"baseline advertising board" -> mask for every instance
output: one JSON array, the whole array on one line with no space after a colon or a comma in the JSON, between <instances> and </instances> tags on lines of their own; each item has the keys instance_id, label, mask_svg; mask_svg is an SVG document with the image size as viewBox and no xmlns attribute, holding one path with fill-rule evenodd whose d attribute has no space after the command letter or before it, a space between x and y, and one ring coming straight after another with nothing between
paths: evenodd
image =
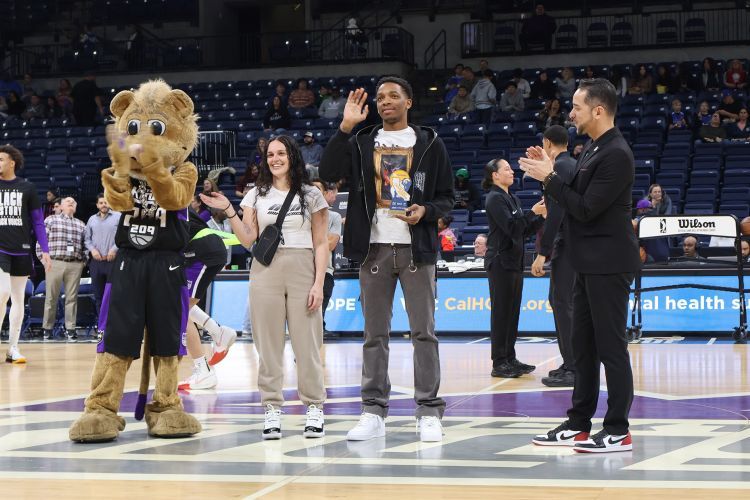
<instances>
[{"instance_id":1,"label":"baseline advertising board","mask_svg":"<svg viewBox=\"0 0 750 500\"><path fill-rule=\"evenodd\" d=\"M674 289L642 294L643 331L714 332L729 334L738 323L739 301L737 293L689 289ZM489 332L490 306L487 280L483 277L438 278L438 297L436 301L436 328L438 332L464 332L472 334ZM359 282L355 279L337 279L326 315L326 323L329 330L347 332L361 332L364 326L359 299ZM525 277L519 327L520 332L554 332L554 323L548 300L549 278ZM241 330L249 286L247 280L231 281L219 278L213 285L211 300L211 316L219 322ZM679 276L645 276L642 281L642 287L655 287L684 283L730 287L738 287L738 278L730 276L707 276L683 275ZM398 286L395 295L392 324L393 331L409 331L402 290Z\"/></svg>"}]
</instances>

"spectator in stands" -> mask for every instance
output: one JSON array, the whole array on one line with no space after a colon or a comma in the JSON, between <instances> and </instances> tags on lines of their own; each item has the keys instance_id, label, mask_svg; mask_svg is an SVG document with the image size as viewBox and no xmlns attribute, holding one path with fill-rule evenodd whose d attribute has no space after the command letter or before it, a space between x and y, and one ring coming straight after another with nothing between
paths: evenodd
<instances>
[{"instance_id":1,"label":"spectator in stands","mask_svg":"<svg viewBox=\"0 0 750 500\"><path fill-rule=\"evenodd\" d=\"M20 118L24 112L26 108L23 102L20 98L18 93L12 90L11 89L6 100L7 104L7 109L6 114L12 117Z\"/></svg>"},{"instance_id":2,"label":"spectator in stands","mask_svg":"<svg viewBox=\"0 0 750 500\"><path fill-rule=\"evenodd\" d=\"M518 91L524 99L530 98L531 88L529 83L523 76L523 70L520 68L516 68L513 73L512 81L515 82Z\"/></svg>"},{"instance_id":3,"label":"spectator in stands","mask_svg":"<svg viewBox=\"0 0 750 500\"><path fill-rule=\"evenodd\" d=\"M308 87L308 81L301 77L297 82L297 88L290 93L289 100L289 107L295 109L301 109L313 106L315 102L315 95Z\"/></svg>"},{"instance_id":4,"label":"spectator in stands","mask_svg":"<svg viewBox=\"0 0 750 500\"><path fill-rule=\"evenodd\" d=\"M685 114L682 110L682 102L678 99L673 99L671 104L672 110L668 117L668 126L669 130L683 130L688 129L688 125L687 118Z\"/></svg>"},{"instance_id":5,"label":"spectator in stands","mask_svg":"<svg viewBox=\"0 0 750 500\"><path fill-rule=\"evenodd\" d=\"M483 233L479 233L476 237L473 244L474 248L474 256L484 258L487 250L487 235Z\"/></svg>"},{"instance_id":6,"label":"spectator in stands","mask_svg":"<svg viewBox=\"0 0 750 500\"><path fill-rule=\"evenodd\" d=\"M697 83L691 73L690 65L684 62L677 65L674 77L674 93L688 93L697 88Z\"/></svg>"},{"instance_id":7,"label":"spectator in stands","mask_svg":"<svg viewBox=\"0 0 750 500\"><path fill-rule=\"evenodd\" d=\"M272 99L271 104L263 118L263 126L265 131L270 131L276 134L281 134L287 129L289 129L291 124L291 118L287 109L283 104L282 98L276 94Z\"/></svg>"},{"instance_id":8,"label":"spectator in stands","mask_svg":"<svg viewBox=\"0 0 750 500\"><path fill-rule=\"evenodd\" d=\"M71 97L73 102L72 111L77 126L94 126L97 122L97 111L100 117L105 116L102 99L102 92L96 83L96 77L92 72L88 72L83 79L74 86L71 92Z\"/></svg>"},{"instance_id":9,"label":"spectator in stands","mask_svg":"<svg viewBox=\"0 0 750 500\"><path fill-rule=\"evenodd\" d=\"M537 79L531 86L531 97L535 99L542 99L547 100L556 97L556 87L554 82L550 80L546 70L542 70Z\"/></svg>"},{"instance_id":10,"label":"spectator in stands","mask_svg":"<svg viewBox=\"0 0 750 500\"><path fill-rule=\"evenodd\" d=\"M346 99L342 98L340 89L334 86L331 90L331 96L322 102L318 111L321 117L330 119L341 118L343 115L344 108L346 104Z\"/></svg>"},{"instance_id":11,"label":"spectator in stands","mask_svg":"<svg viewBox=\"0 0 750 500\"><path fill-rule=\"evenodd\" d=\"M33 87L33 79L30 73L25 73L23 77L22 84L22 100L28 104L30 101L33 95L37 94Z\"/></svg>"},{"instance_id":12,"label":"spectator in stands","mask_svg":"<svg viewBox=\"0 0 750 500\"><path fill-rule=\"evenodd\" d=\"M467 88L463 85L458 86L458 93L450 102L448 110L448 115L454 117L460 114L470 112L474 110L474 103L468 92Z\"/></svg>"},{"instance_id":13,"label":"spectator in stands","mask_svg":"<svg viewBox=\"0 0 750 500\"><path fill-rule=\"evenodd\" d=\"M669 238L664 237L662 238L654 238L638 241L641 248L641 263L652 262L666 263L669 259ZM636 217L633 221L633 226L637 233L637 229L638 223L644 215L656 215L656 210L648 199L641 199L636 205Z\"/></svg>"},{"instance_id":14,"label":"spectator in stands","mask_svg":"<svg viewBox=\"0 0 750 500\"><path fill-rule=\"evenodd\" d=\"M544 5L540 3L535 6L535 15L524 20L519 38L522 50L529 51L529 43L543 43L545 51L550 51L552 44L552 37L556 30L556 22L552 17L545 13Z\"/></svg>"},{"instance_id":15,"label":"spectator in stands","mask_svg":"<svg viewBox=\"0 0 750 500\"><path fill-rule=\"evenodd\" d=\"M583 150L584 144L581 142L576 142L573 147L573 151L572 151L571 155L574 159L578 160Z\"/></svg>"},{"instance_id":16,"label":"spectator in stands","mask_svg":"<svg viewBox=\"0 0 750 500\"><path fill-rule=\"evenodd\" d=\"M302 144L300 149L305 166L309 175L310 179L316 179L319 177L318 173L318 169L323 151L322 146L316 142L313 132L307 131L304 135Z\"/></svg>"},{"instance_id":17,"label":"spectator in stands","mask_svg":"<svg viewBox=\"0 0 750 500\"><path fill-rule=\"evenodd\" d=\"M747 73L743 68L742 63L737 59L731 60L730 66L725 73L724 78L724 86L731 89L744 89L747 84Z\"/></svg>"},{"instance_id":18,"label":"spectator in stands","mask_svg":"<svg viewBox=\"0 0 750 500\"><path fill-rule=\"evenodd\" d=\"M586 79L591 79L599 77L599 76L591 65L587 65L584 70L584 74L583 78ZM607 75L603 75L603 77L607 78Z\"/></svg>"},{"instance_id":19,"label":"spectator in stands","mask_svg":"<svg viewBox=\"0 0 750 500\"><path fill-rule=\"evenodd\" d=\"M470 177L468 170L465 168L461 168L456 171L454 182L454 194L455 198L454 209L465 209L470 211L479 210L481 207L481 196L477 186L471 183L469 179Z\"/></svg>"},{"instance_id":20,"label":"spectator in stands","mask_svg":"<svg viewBox=\"0 0 750 500\"><path fill-rule=\"evenodd\" d=\"M214 208L210 209L211 218L206 222L207 226L211 229L228 233L232 233L231 225L224 211ZM226 248L227 255L225 263L225 267L230 265L232 258L232 246Z\"/></svg>"},{"instance_id":21,"label":"spectator in stands","mask_svg":"<svg viewBox=\"0 0 750 500\"><path fill-rule=\"evenodd\" d=\"M77 45L78 49L89 53L93 52L95 47L98 42L98 38L91 28L87 23L80 32L78 36Z\"/></svg>"},{"instance_id":22,"label":"spectator in stands","mask_svg":"<svg viewBox=\"0 0 750 500\"><path fill-rule=\"evenodd\" d=\"M0 95L5 97L7 101L9 96L12 91L16 92L16 95L19 96L23 94L23 89L21 85L17 82L7 73L2 73L0 76Z\"/></svg>"},{"instance_id":23,"label":"spectator in stands","mask_svg":"<svg viewBox=\"0 0 750 500\"><path fill-rule=\"evenodd\" d=\"M22 118L26 120L38 119L42 119L46 117L46 108L44 103L39 95L34 94L31 98L25 110L22 114Z\"/></svg>"},{"instance_id":24,"label":"spectator in stands","mask_svg":"<svg viewBox=\"0 0 750 500\"><path fill-rule=\"evenodd\" d=\"M719 106L717 111L723 122L732 122L737 120L739 112L742 106L742 104L734 99L733 91L729 89L725 89L723 92L723 98L721 103Z\"/></svg>"},{"instance_id":25,"label":"spectator in stands","mask_svg":"<svg viewBox=\"0 0 750 500\"><path fill-rule=\"evenodd\" d=\"M356 18L350 18L347 24L345 37L348 44L348 57L353 58L362 57L366 55L367 51L367 43L368 39L366 34L358 26Z\"/></svg>"},{"instance_id":26,"label":"spectator in stands","mask_svg":"<svg viewBox=\"0 0 750 500\"><path fill-rule=\"evenodd\" d=\"M554 98L545 103L545 107L539 114L536 121L538 131L543 132L552 125L556 125L565 126L566 118L561 109L560 99Z\"/></svg>"},{"instance_id":27,"label":"spectator in stands","mask_svg":"<svg viewBox=\"0 0 750 500\"><path fill-rule=\"evenodd\" d=\"M653 80L645 65L637 66L632 79L632 85L627 92L630 94L650 94L653 90Z\"/></svg>"},{"instance_id":28,"label":"spectator in stands","mask_svg":"<svg viewBox=\"0 0 750 500\"><path fill-rule=\"evenodd\" d=\"M447 215L442 217L438 218L437 224L439 243L440 241L440 252L442 260L453 261L454 257L453 254L457 243L457 239L454 233L450 227L450 225L453 221L453 216Z\"/></svg>"},{"instance_id":29,"label":"spectator in stands","mask_svg":"<svg viewBox=\"0 0 750 500\"><path fill-rule=\"evenodd\" d=\"M48 189L45 194L45 201L43 204L43 214L45 218L54 213L53 208L56 201L57 201L59 207L59 201L57 193L52 189Z\"/></svg>"},{"instance_id":30,"label":"spectator in stands","mask_svg":"<svg viewBox=\"0 0 750 500\"><path fill-rule=\"evenodd\" d=\"M460 85L463 78L462 72L464 68L464 64L459 63L454 66L454 74L450 77L448 79L446 83L445 88L444 102L451 103L454 97L458 94L458 90Z\"/></svg>"},{"instance_id":31,"label":"spectator in stands","mask_svg":"<svg viewBox=\"0 0 750 500\"><path fill-rule=\"evenodd\" d=\"M557 95L561 100L566 101L571 100L577 86L572 69L569 67L564 67L559 77L556 78L554 82L557 89Z\"/></svg>"},{"instance_id":32,"label":"spectator in stands","mask_svg":"<svg viewBox=\"0 0 750 500\"><path fill-rule=\"evenodd\" d=\"M721 88L721 79L716 68L715 61L710 57L704 59L702 63L702 70L699 79L699 85L697 90L716 91Z\"/></svg>"},{"instance_id":33,"label":"spectator in stands","mask_svg":"<svg viewBox=\"0 0 750 500\"><path fill-rule=\"evenodd\" d=\"M326 84L321 84L318 89L318 93L316 99L315 106L319 108L323 102L330 97L330 87Z\"/></svg>"},{"instance_id":34,"label":"spectator in stands","mask_svg":"<svg viewBox=\"0 0 750 500\"><path fill-rule=\"evenodd\" d=\"M710 109L708 101L703 100L699 105L698 111L696 113L693 120L693 126L697 129L704 125L709 125L713 114Z\"/></svg>"},{"instance_id":35,"label":"spectator in stands","mask_svg":"<svg viewBox=\"0 0 750 500\"><path fill-rule=\"evenodd\" d=\"M62 199L61 214L48 217L45 221L45 225L49 243L50 257L52 262L50 270L46 274L46 291L43 322L44 336L45 340L51 340L53 336L53 327L56 320L57 305L63 283L65 287L65 327L68 341L77 341L76 326L77 302L80 279L85 263L85 224L80 220L74 217L77 205L76 201L71 197ZM37 243L37 255L41 251Z\"/></svg>"},{"instance_id":36,"label":"spectator in stands","mask_svg":"<svg viewBox=\"0 0 750 500\"><path fill-rule=\"evenodd\" d=\"M46 101L45 118L61 118L64 116L64 112L56 98L53 96L48 96Z\"/></svg>"},{"instance_id":37,"label":"spectator in stands","mask_svg":"<svg viewBox=\"0 0 750 500\"><path fill-rule=\"evenodd\" d=\"M683 257L691 259L702 259L698 251L698 240L695 236L689 235L684 237L683 242Z\"/></svg>"},{"instance_id":38,"label":"spectator in stands","mask_svg":"<svg viewBox=\"0 0 750 500\"><path fill-rule=\"evenodd\" d=\"M664 192L660 184L652 184L649 188L646 199L650 204L650 209L654 215L669 215L673 213L673 206L672 201L668 194Z\"/></svg>"},{"instance_id":39,"label":"spectator in stands","mask_svg":"<svg viewBox=\"0 0 750 500\"><path fill-rule=\"evenodd\" d=\"M496 104L496 88L492 82L493 72L489 69L484 71L480 80L471 91L471 99L476 110L477 110L479 122L488 125L491 123L493 110Z\"/></svg>"},{"instance_id":40,"label":"spectator in stands","mask_svg":"<svg viewBox=\"0 0 750 500\"><path fill-rule=\"evenodd\" d=\"M748 122L748 112L747 108L743 107L739 110L737 121L728 125L727 128L727 134L729 139L739 141L750 141L750 125Z\"/></svg>"},{"instance_id":41,"label":"spectator in stands","mask_svg":"<svg viewBox=\"0 0 750 500\"><path fill-rule=\"evenodd\" d=\"M62 198L58 197L57 196L52 203L51 209L51 213L48 214L50 215L45 214L45 223L47 218L53 215L57 215L61 214Z\"/></svg>"},{"instance_id":42,"label":"spectator in stands","mask_svg":"<svg viewBox=\"0 0 750 500\"><path fill-rule=\"evenodd\" d=\"M621 67L613 68L611 76L609 80L613 85L615 87L618 98L624 98L627 93L629 87L628 83L629 83L627 75L625 71Z\"/></svg>"},{"instance_id":43,"label":"spectator in stands","mask_svg":"<svg viewBox=\"0 0 750 500\"><path fill-rule=\"evenodd\" d=\"M284 108L288 108L288 102L287 87L285 83L281 81L277 81L275 88L275 92L274 97L279 97Z\"/></svg>"},{"instance_id":44,"label":"spectator in stands","mask_svg":"<svg viewBox=\"0 0 750 500\"><path fill-rule=\"evenodd\" d=\"M470 93L476 83L476 79L475 74L471 67L467 66L464 66L462 73L463 78L459 84L465 86Z\"/></svg>"},{"instance_id":45,"label":"spectator in stands","mask_svg":"<svg viewBox=\"0 0 750 500\"><path fill-rule=\"evenodd\" d=\"M501 95L500 104L501 111L511 113L524 110L525 103L523 97L517 89L515 82L511 81L506 86L505 92Z\"/></svg>"},{"instance_id":46,"label":"spectator in stands","mask_svg":"<svg viewBox=\"0 0 750 500\"><path fill-rule=\"evenodd\" d=\"M727 134L721 122L721 118L718 112L712 114L711 120L709 125L703 125L699 131L699 137L704 142L721 142L727 138Z\"/></svg>"},{"instance_id":47,"label":"spectator in stands","mask_svg":"<svg viewBox=\"0 0 750 500\"><path fill-rule=\"evenodd\" d=\"M657 66L656 83L656 91L658 94L675 93L674 82L674 78L669 69L666 65L661 64Z\"/></svg>"},{"instance_id":48,"label":"spectator in stands","mask_svg":"<svg viewBox=\"0 0 750 500\"><path fill-rule=\"evenodd\" d=\"M743 238L741 241L741 255L743 263L748 264L750 264L750 243L747 239Z\"/></svg>"},{"instance_id":49,"label":"spectator in stands","mask_svg":"<svg viewBox=\"0 0 750 500\"><path fill-rule=\"evenodd\" d=\"M261 137L256 145L256 149L254 153L248 161L244 174L238 181L235 188L235 193L238 197L242 197L251 189L255 186L259 173L260 164L264 156L268 141L265 137Z\"/></svg>"},{"instance_id":50,"label":"spectator in stands","mask_svg":"<svg viewBox=\"0 0 750 500\"><path fill-rule=\"evenodd\" d=\"M99 193L96 202L97 212L89 218L86 224L84 242L86 250L90 254L89 269L96 302L96 310L100 310L106 284L109 278L117 251L117 247L115 243L115 235L121 214L111 210L105 198L103 193Z\"/></svg>"},{"instance_id":51,"label":"spectator in stands","mask_svg":"<svg viewBox=\"0 0 750 500\"><path fill-rule=\"evenodd\" d=\"M335 183L330 183L320 180L318 180L313 183L322 193L329 207L328 214L328 228L327 235L329 254L329 258L324 281L322 310L323 320L323 327L324 337L334 335L327 330L325 320L326 311L335 285L334 274L335 269L333 259L334 254L341 238L342 230L342 218L340 214L332 209L336 201L338 191Z\"/></svg>"},{"instance_id":52,"label":"spectator in stands","mask_svg":"<svg viewBox=\"0 0 750 500\"><path fill-rule=\"evenodd\" d=\"M494 77L494 72L489 66L489 61L485 59L481 59L479 62L479 74L482 75L487 70L492 71L493 75L493 79Z\"/></svg>"},{"instance_id":53,"label":"spectator in stands","mask_svg":"<svg viewBox=\"0 0 750 500\"><path fill-rule=\"evenodd\" d=\"M55 96L58 102L65 112L66 115L69 115L72 111L73 103L71 95L72 93L72 87L68 79L60 79L58 87Z\"/></svg>"},{"instance_id":54,"label":"spectator in stands","mask_svg":"<svg viewBox=\"0 0 750 500\"><path fill-rule=\"evenodd\" d=\"M136 25L133 25L131 34L129 36L126 46L125 58L128 68L132 69L137 67L143 62L144 40L140 26Z\"/></svg>"}]
</instances>

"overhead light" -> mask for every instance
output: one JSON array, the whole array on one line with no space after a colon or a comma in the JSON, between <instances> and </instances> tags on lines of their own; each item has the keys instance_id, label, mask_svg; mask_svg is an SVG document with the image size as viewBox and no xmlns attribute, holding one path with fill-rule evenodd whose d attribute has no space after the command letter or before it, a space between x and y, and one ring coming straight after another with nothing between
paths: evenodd
<instances>
[{"instance_id":1,"label":"overhead light","mask_svg":"<svg viewBox=\"0 0 750 500\"><path fill-rule=\"evenodd\" d=\"M434 92L438 90L438 87L434 86L430 86L428 90Z\"/></svg>"}]
</instances>

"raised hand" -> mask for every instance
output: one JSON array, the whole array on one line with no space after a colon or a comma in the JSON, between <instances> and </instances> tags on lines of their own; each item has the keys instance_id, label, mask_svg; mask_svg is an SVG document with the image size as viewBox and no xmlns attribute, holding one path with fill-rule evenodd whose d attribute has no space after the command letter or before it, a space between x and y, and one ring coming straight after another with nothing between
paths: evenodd
<instances>
[{"instance_id":1,"label":"raised hand","mask_svg":"<svg viewBox=\"0 0 750 500\"><path fill-rule=\"evenodd\" d=\"M231 205L231 204L224 194L216 192L212 192L207 194L203 193L199 194L201 201L206 205L212 208L223 210L227 210Z\"/></svg>"},{"instance_id":2,"label":"raised hand","mask_svg":"<svg viewBox=\"0 0 750 500\"><path fill-rule=\"evenodd\" d=\"M126 134L118 131L113 124L106 127L106 136L108 144L107 151L116 174L119 177L129 177L131 168L130 161L130 157L127 145L125 141Z\"/></svg>"},{"instance_id":3,"label":"raised hand","mask_svg":"<svg viewBox=\"0 0 750 500\"><path fill-rule=\"evenodd\" d=\"M369 113L369 106L366 104L368 95L364 88L359 88L354 91L350 91L344 108L342 121L340 127L343 132L348 133L358 124L365 120Z\"/></svg>"},{"instance_id":4,"label":"raised hand","mask_svg":"<svg viewBox=\"0 0 750 500\"><path fill-rule=\"evenodd\" d=\"M526 157L535 160L539 160L543 159L543 155L544 151L540 146L532 146L526 149Z\"/></svg>"},{"instance_id":5,"label":"raised hand","mask_svg":"<svg viewBox=\"0 0 750 500\"><path fill-rule=\"evenodd\" d=\"M524 157L519 158L520 169L525 172L529 176L539 181L543 181L547 175L553 171L553 162L542 148L540 158ZM536 150L531 154L536 157L539 151Z\"/></svg>"}]
</instances>

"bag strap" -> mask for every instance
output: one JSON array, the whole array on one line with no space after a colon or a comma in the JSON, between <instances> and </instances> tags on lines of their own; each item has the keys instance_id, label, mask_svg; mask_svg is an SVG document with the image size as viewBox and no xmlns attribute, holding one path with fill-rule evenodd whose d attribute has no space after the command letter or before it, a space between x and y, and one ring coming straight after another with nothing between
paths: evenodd
<instances>
[{"instance_id":1,"label":"bag strap","mask_svg":"<svg viewBox=\"0 0 750 500\"><path fill-rule=\"evenodd\" d=\"M296 193L294 193L291 188L285 199L277 217L277 219L274 224L280 231L284 220L288 210Z\"/></svg>"}]
</instances>

